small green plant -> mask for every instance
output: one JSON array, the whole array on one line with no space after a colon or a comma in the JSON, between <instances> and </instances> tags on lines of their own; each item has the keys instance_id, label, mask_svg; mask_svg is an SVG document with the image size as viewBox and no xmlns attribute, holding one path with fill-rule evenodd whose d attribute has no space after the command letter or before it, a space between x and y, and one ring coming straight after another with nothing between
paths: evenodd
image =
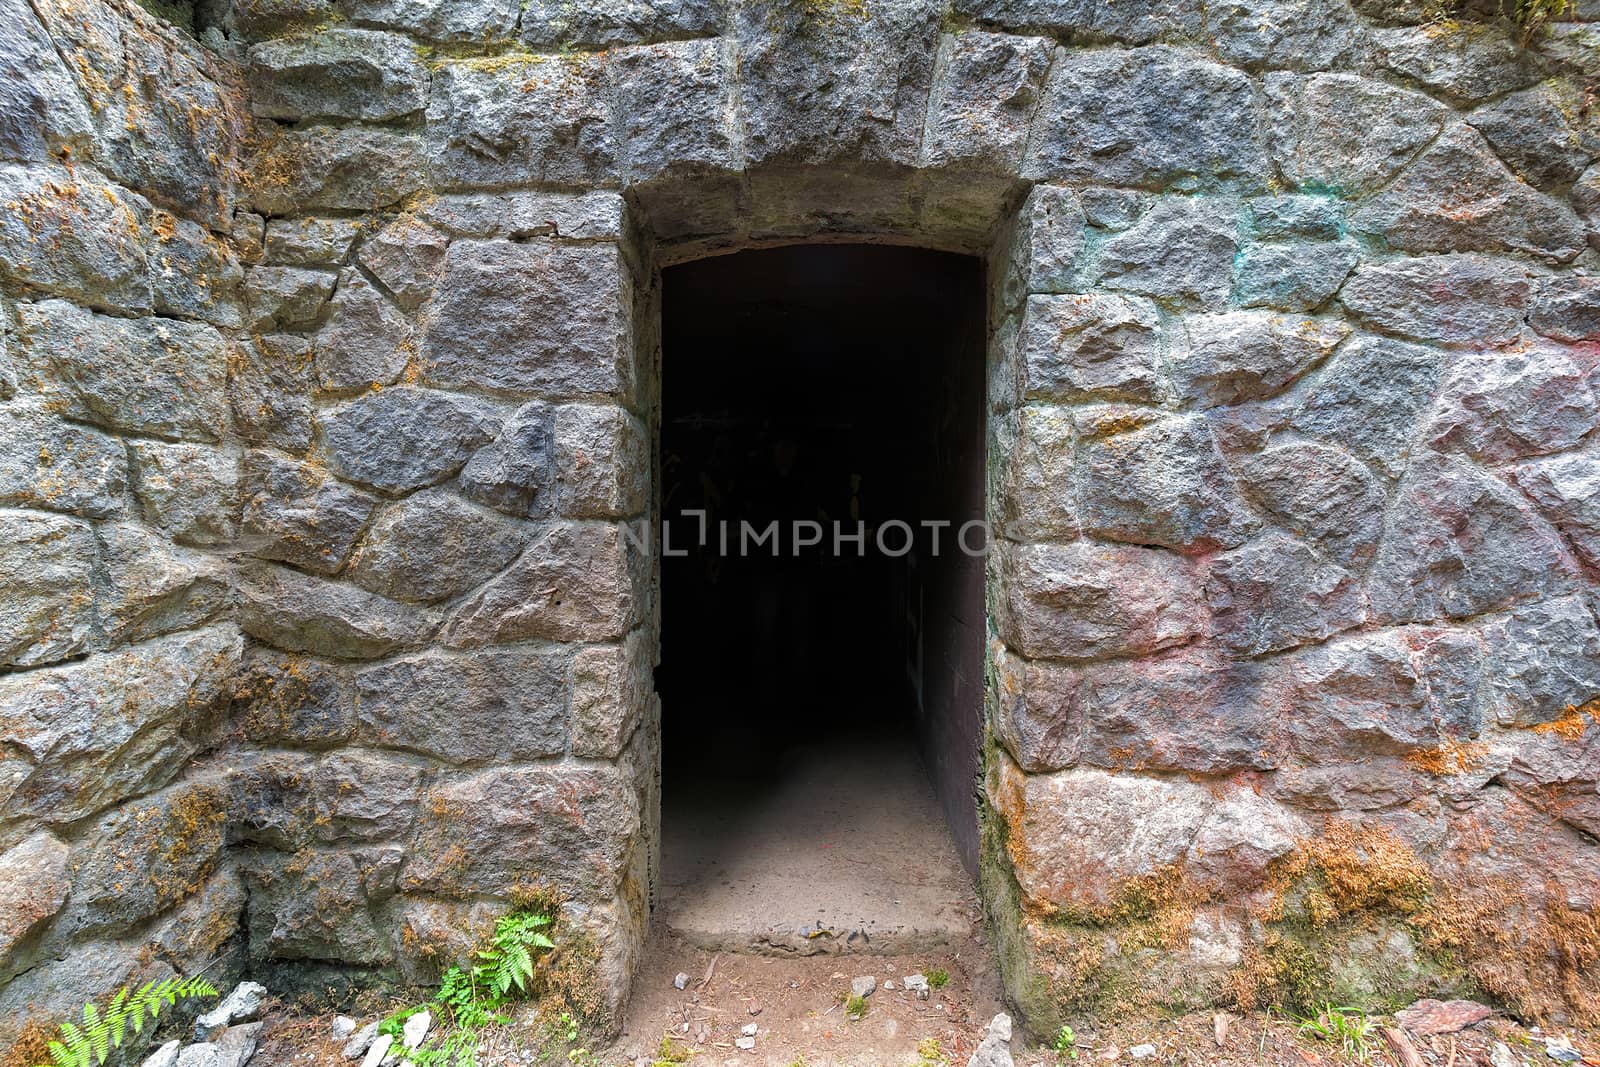
<instances>
[{"instance_id":1,"label":"small green plant","mask_svg":"<svg viewBox=\"0 0 1600 1067\"><path fill-rule=\"evenodd\" d=\"M868 1000L864 997L851 994L844 1000L844 1014L847 1020L858 1021L865 1017L869 1009Z\"/></svg>"},{"instance_id":2,"label":"small green plant","mask_svg":"<svg viewBox=\"0 0 1600 1067\"><path fill-rule=\"evenodd\" d=\"M1299 1030L1325 1041L1339 1044L1346 1055L1352 1056L1364 1063L1370 1059L1372 1049L1371 1042L1375 1029L1374 1021L1358 1009L1328 1005L1323 1007L1315 1017L1300 1019Z\"/></svg>"},{"instance_id":3,"label":"small green plant","mask_svg":"<svg viewBox=\"0 0 1600 1067\"><path fill-rule=\"evenodd\" d=\"M663 1034L662 1038L657 1050L657 1058L651 1062L650 1067L675 1067L688 1062L693 1054L688 1047L676 1042L667 1034Z\"/></svg>"},{"instance_id":4,"label":"small green plant","mask_svg":"<svg viewBox=\"0 0 1600 1067\"><path fill-rule=\"evenodd\" d=\"M1072 1060L1076 1060L1079 1054L1076 1044L1076 1037L1075 1033L1070 1025L1063 1024L1056 1036L1053 1043L1053 1048L1059 1057L1064 1056Z\"/></svg>"},{"instance_id":5,"label":"small green plant","mask_svg":"<svg viewBox=\"0 0 1600 1067\"><path fill-rule=\"evenodd\" d=\"M949 1067L950 1061L944 1053L938 1039L930 1037L919 1042L917 1049L919 1059L916 1067Z\"/></svg>"},{"instance_id":6,"label":"small green plant","mask_svg":"<svg viewBox=\"0 0 1600 1067\"><path fill-rule=\"evenodd\" d=\"M935 990L942 988L949 983L950 976L947 970L941 969L932 969L927 972L926 977L929 987Z\"/></svg>"},{"instance_id":7,"label":"small green plant","mask_svg":"<svg viewBox=\"0 0 1600 1067\"><path fill-rule=\"evenodd\" d=\"M127 1033L140 1034L147 1022L156 1022L163 1007L175 1006L177 1001L218 995L218 990L202 977L186 979L172 978L147 983L132 992L126 986L117 992L103 1011L91 1001L84 1005L81 1022L65 1021L59 1025L59 1038L47 1043L52 1062L48 1067L91 1067L105 1062L113 1049L120 1048Z\"/></svg>"}]
</instances>

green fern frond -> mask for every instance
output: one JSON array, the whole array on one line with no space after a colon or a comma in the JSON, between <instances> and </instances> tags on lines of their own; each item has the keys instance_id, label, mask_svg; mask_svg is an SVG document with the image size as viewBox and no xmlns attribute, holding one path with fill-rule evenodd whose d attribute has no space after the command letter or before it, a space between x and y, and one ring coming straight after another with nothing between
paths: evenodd
<instances>
[{"instance_id":1,"label":"green fern frond","mask_svg":"<svg viewBox=\"0 0 1600 1067\"><path fill-rule=\"evenodd\" d=\"M164 1006L171 1006L181 1000L218 995L218 990L203 978L178 979L174 977L146 983L131 994L127 986L119 990L103 1010L92 1001L83 1006L81 1024L68 1019L58 1026L60 1038L46 1044L53 1063L39 1067L95 1067L106 1062L113 1048L121 1048L127 1033L140 1034L147 1020L154 1023Z\"/></svg>"}]
</instances>

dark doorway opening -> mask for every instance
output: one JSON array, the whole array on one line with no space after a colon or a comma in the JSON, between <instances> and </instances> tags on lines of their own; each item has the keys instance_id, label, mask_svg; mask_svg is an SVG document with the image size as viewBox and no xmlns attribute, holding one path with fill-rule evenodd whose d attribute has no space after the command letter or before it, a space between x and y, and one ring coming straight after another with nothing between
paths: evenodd
<instances>
[{"instance_id":1,"label":"dark doorway opening","mask_svg":"<svg viewBox=\"0 0 1600 1067\"><path fill-rule=\"evenodd\" d=\"M961 528L983 518L984 307L982 266L973 258L918 249L867 245L799 245L711 258L667 269L663 281L662 547L663 909L668 925L709 947L889 951L926 948L965 930L977 848L975 790L981 722L984 623L982 527Z\"/></svg>"}]
</instances>

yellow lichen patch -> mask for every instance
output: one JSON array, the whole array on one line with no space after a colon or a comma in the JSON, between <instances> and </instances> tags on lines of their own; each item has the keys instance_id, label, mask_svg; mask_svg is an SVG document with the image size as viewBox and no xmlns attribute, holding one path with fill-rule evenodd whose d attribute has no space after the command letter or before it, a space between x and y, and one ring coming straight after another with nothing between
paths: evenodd
<instances>
[{"instance_id":1,"label":"yellow lichen patch","mask_svg":"<svg viewBox=\"0 0 1600 1067\"><path fill-rule=\"evenodd\" d=\"M1415 751L1405 755L1405 761L1416 770L1439 778L1468 773L1481 767L1487 758L1488 746L1478 742L1461 742L1454 739L1447 739L1436 748Z\"/></svg>"},{"instance_id":2,"label":"yellow lichen patch","mask_svg":"<svg viewBox=\"0 0 1600 1067\"><path fill-rule=\"evenodd\" d=\"M1430 896L1434 885L1430 871L1409 846L1384 827L1359 825L1329 818L1320 837L1301 841L1296 849L1274 863L1268 874L1269 903L1260 916L1267 921L1285 920L1292 897L1297 897L1303 916L1314 926L1325 926L1338 919L1365 911L1406 915L1418 913Z\"/></svg>"},{"instance_id":3,"label":"yellow lichen patch","mask_svg":"<svg viewBox=\"0 0 1600 1067\"><path fill-rule=\"evenodd\" d=\"M1561 716L1549 722L1539 724L1532 727L1533 733L1556 736L1564 741L1575 742L1583 739L1591 719L1600 725L1600 697L1591 699L1580 706L1568 705Z\"/></svg>"}]
</instances>

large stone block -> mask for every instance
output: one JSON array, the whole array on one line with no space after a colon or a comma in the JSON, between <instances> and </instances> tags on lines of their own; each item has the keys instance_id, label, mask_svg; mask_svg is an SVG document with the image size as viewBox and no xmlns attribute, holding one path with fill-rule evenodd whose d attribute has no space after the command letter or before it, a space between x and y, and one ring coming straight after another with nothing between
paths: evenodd
<instances>
[{"instance_id":1,"label":"large stone block","mask_svg":"<svg viewBox=\"0 0 1600 1067\"><path fill-rule=\"evenodd\" d=\"M261 257L262 261L270 265L301 267L323 266L330 267L344 263L350 250L363 230L363 220L346 218L304 217L267 220Z\"/></svg>"},{"instance_id":2,"label":"large stone block","mask_svg":"<svg viewBox=\"0 0 1600 1067\"><path fill-rule=\"evenodd\" d=\"M574 247L542 243L456 241L449 250L439 296L430 309L425 340L425 373L429 381L448 386L471 386L509 393L578 396L600 394L628 398L632 391L630 316L632 304L631 286L619 250L609 245Z\"/></svg>"},{"instance_id":3,"label":"large stone block","mask_svg":"<svg viewBox=\"0 0 1600 1067\"><path fill-rule=\"evenodd\" d=\"M1218 556L1212 561L1206 585L1216 635L1229 649L1251 656L1293 648L1358 626L1366 620L1369 607L1358 577L1338 564L1324 559L1299 539L1275 532Z\"/></svg>"},{"instance_id":4,"label":"large stone block","mask_svg":"<svg viewBox=\"0 0 1600 1067\"><path fill-rule=\"evenodd\" d=\"M257 266L250 269L246 277L247 325L256 334L287 330L300 330L311 327L321 316L338 278L332 271L278 266Z\"/></svg>"},{"instance_id":5,"label":"large stone block","mask_svg":"<svg viewBox=\"0 0 1600 1067\"><path fill-rule=\"evenodd\" d=\"M1209 425L1202 417L1181 416L1162 419L1143 427L1085 442L1080 451L1079 484L1080 521L1084 530L1095 536L1142 545L1157 545L1188 552L1204 552L1237 546L1260 527L1241 497L1235 479L1218 450Z\"/></svg>"},{"instance_id":6,"label":"large stone block","mask_svg":"<svg viewBox=\"0 0 1600 1067\"><path fill-rule=\"evenodd\" d=\"M403 216L364 239L357 258L389 291L402 308L413 312L432 296L444 263L449 239L444 233L413 215ZM374 324L387 326L390 315L382 314Z\"/></svg>"},{"instance_id":7,"label":"large stone block","mask_svg":"<svg viewBox=\"0 0 1600 1067\"><path fill-rule=\"evenodd\" d=\"M1519 337L1533 291L1527 268L1512 261L1473 255L1441 255L1364 265L1344 287L1340 300L1355 316L1384 331L1415 340L1467 347L1504 346Z\"/></svg>"},{"instance_id":8,"label":"large stone block","mask_svg":"<svg viewBox=\"0 0 1600 1067\"><path fill-rule=\"evenodd\" d=\"M152 240L148 250L153 307L158 313L203 321L222 329L239 329L245 324L240 291L245 274L232 245L196 223L156 209L152 214Z\"/></svg>"},{"instance_id":9,"label":"large stone block","mask_svg":"<svg viewBox=\"0 0 1600 1067\"><path fill-rule=\"evenodd\" d=\"M69 847L51 833L39 831L0 855L0 979L8 980L31 960L24 956L28 941L59 913L66 901L70 883L68 868Z\"/></svg>"},{"instance_id":10,"label":"large stone block","mask_svg":"<svg viewBox=\"0 0 1600 1067\"><path fill-rule=\"evenodd\" d=\"M1333 0L1226 0L1206 5L1207 31L1223 61L1245 69L1284 68L1299 70L1322 70L1360 65L1368 53L1367 27L1345 3Z\"/></svg>"},{"instance_id":11,"label":"large stone block","mask_svg":"<svg viewBox=\"0 0 1600 1067\"><path fill-rule=\"evenodd\" d=\"M1536 59L1513 40L1503 26L1492 26L1476 20L1458 20L1442 26L1434 24L1430 24L1374 31L1374 57L1381 67L1410 79L1461 104L1476 103L1531 84L1539 78Z\"/></svg>"},{"instance_id":12,"label":"large stone block","mask_svg":"<svg viewBox=\"0 0 1600 1067\"><path fill-rule=\"evenodd\" d=\"M645 183L665 176L741 170L740 137L736 121L736 62L731 43L720 39L673 42L618 50L609 67L617 109L622 175L629 184Z\"/></svg>"},{"instance_id":13,"label":"large stone block","mask_svg":"<svg viewBox=\"0 0 1600 1067\"><path fill-rule=\"evenodd\" d=\"M253 637L281 649L349 659L374 659L423 644L436 628L439 620L435 613L391 600L342 583L324 580L285 568L253 563L241 569L239 579L241 596L240 625Z\"/></svg>"},{"instance_id":14,"label":"large stone block","mask_svg":"<svg viewBox=\"0 0 1600 1067\"><path fill-rule=\"evenodd\" d=\"M250 648L232 684L232 715L241 724L245 740L266 747L280 746L319 748L349 740L353 732L356 714L354 700L345 672L334 665L307 657L287 654L258 646Z\"/></svg>"},{"instance_id":15,"label":"large stone block","mask_svg":"<svg viewBox=\"0 0 1600 1067\"><path fill-rule=\"evenodd\" d=\"M1085 237L1086 214L1078 197L1072 190L1059 186L1035 185L1019 210L1008 258L1003 304L1007 310L1014 308L1030 293L1070 293Z\"/></svg>"},{"instance_id":16,"label":"large stone block","mask_svg":"<svg viewBox=\"0 0 1600 1067\"><path fill-rule=\"evenodd\" d=\"M1101 249L1095 265L1101 286L1177 303L1195 303L1207 308L1222 309L1229 295L1234 260L1238 250L1238 203L1230 198L1162 197L1133 227L1109 239Z\"/></svg>"},{"instance_id":17,"label":"large stone block","mask_svg":"<svg viewBox=\"0 0 1600 1067\"><path fill-rule=\"evenodd\" d=\"M649 435L643 423L627 410L612 404L566 404L555 408L553 426L555 471L557 482L556 508L564 518L632 518L642 513L649 499L650 455Z\"/></svg>"},{"instance_id":18,"label":"large stone block","mask_svg":"<svg viewBox=\"0 0 1600 1067\"><path fill-rule=\"evenodd\" d=\"M1248 245L1235 260L1233 302L1248 308L1272 308L1284 311L1312 311L1320 308L1336 293L1360 260L1359 246L1353 241L1318 242L1292 241Z\"/></svg>"},{"instance_id":19,"label":"large stone block","mask_svg":"<svg viewBox=\"0 0 1600 1067\"><path fill-rule=\"evenodd\" d=\"M733 16L733 32L739 51L742 114L747 164L814 164L847 160L853 163L914 166L918 159L942 13L941 6L928 0L868 0L854 5L738 5Z\"/></svg>"},{"instance_id":20,"label":"large stone block","mask_svg":"<svg viewBox=\"0 0 1600 1067\"><path fill-rule=\"evenodd\" d=\"M574 755L613 760L623 752L654 697L653 644L645 630L635 629L618 645L602 645L583 648L573 658L570 687L572 728L571 749Z\"/></svg>"},{"instance_id":21,"label":"large stone block","mask_svg":"<svg viewBox=\"0 0 1600 1067\"><path fill-rule=\"evenodd\" d=\"M495 575L517 556L530 538L526 528L496 513L469 503L445 489L424 490L388 506L371 525L350 564L349 578L360 586L398 600L432 604L461 595Z\"/></svg>"},{"instance_id":22,"label":"large stone block","mask_svg":"<svg viewBox=\"0 0 1600 1067\"><path fill-rule=\"evenodd\" d=\"M1077 535L1078 527L1074 477L1077 436L1069 409L1054 406L1028 405L1014 413L1014 428L1006 436L1014 438L1003 444L997 441L991 452L991 469L996 480L995 513L1005 537L1022 541L1064 539Z\"/></svg>"},{"instance_id":23,"label":"large stone block","mask_svg":"<svg viewBox=\"0 0 1600 1067\"><path fill-rule=\"evenodd\" d=\"M1489 149L1481 134L1462 124L1447 130L1392 183L1365 203L1351 218L1351 228L1409 252L1500 251L1526 253L1557 261L1572 260L1585 246L1585 227L1565 202L1538 192L1512 174Z\"/></svg>"},{"instance_id":24,"label":"large stone block","mask_svg":"<svg viewBox=\"0 0 1600 1067\"><path fill-rule=\"evenodd\" d=\"M609 767L567 765L493 769L441 782L423 797L423 817L401 877L401 887L454 897L505 896L515 887L540 883L551 885L576 902L611 903L627 867L643 823L634 786L623 771Z\"/></svg>"},{"instance_id":25,"label":"large stone block","mask_svg":"<svg viewBox=\"0 0 1600 1067\"><path fill-rule=\"evenodd\" d=\"M1578 445L1600 422L1600 407L1589 385L1593 364L1581 366L1563 350L1550 346L1530 346L1503 353L1470 353L1453 363L1446 375L1434 410L1422 433L1431 448L1463 453L1490 464L1561 451Z\"/></svg>"},{"instance_id":26,"label":"large stone block","mask_svg":"<svg viewBox=\"0 0 1600 1067\"><path fill-rule=\"evenodd\" d=\"M1310 541L1321 554L1346 566L1359 567L1371 559L1381 534L1386 495L1369 468L1340 449L1312 443L1291 443L1239 458L1236 464L1241 488L1246 496L1288 530Z\"/></svg>"},{"instance_id":27,"label":"large stone block","mask_svg":"<svg viewBox=\"0 0 1600 1067\"><path fill-rule=\"evenodd\" d=\"M32 765L5 804L5 816L30 815L65 824L80 819L126 798L158 788L176 776L195 749L186 732L226 699L228 680L240 659L243 643L236 627L219 625L92 657L77 663L0 678L0 731Z\"/></svg>"},{"instance_id":28,"label":"large stone block","mask_svg":"<svg viewBox=\"0 0 1600 1067\"><path fill-rule=\"evenodd\" d=\"M1247 787L1231 789L1221 799L1196 832L1185 864L1189 880L1197 889L1228 899L1253 890L1265 883L1274 862L1299 847L1314 834L1309 823L1291 809Z\"/></svg>"},{"instance_id":29,"label":"large stone block","mask_svg":"<svg viewBox=\"0 0 1600 1067\"><path fill-rule=\"evenodd\" d=\"M1025 31L1064 35L1076 39L1142 45L1165 39L1200 38L1204 31L1203 9L1199 0L1151 0L1137 5L1112 4L1099 0L955 0L954 9L957 14L1010 31Z\"/></svg>"},{"instance_id":30,"label":"large stone block","mask_svg":"<svg viewBox=\"0 0 1600 1067\"><path fill-rule=\"evenodd\" d=\"M128 478L126 448L120 441L94 430L63 421L38 409L11 407L0 421L0 505L59 510L94 518L112 517L121 513Z\"/></svg>"},{"instance_id":31,"label":"large stone block","mask_svg":"<svg viewBox=\"0 0 1600 1067\"><path fill-rule=\"evenodd\" d=\"M313 354L308 340L293 334L255 336L236 347L228 366L228 392L234 425L249 443L303 453L309 449L313 438L312 420Z\"/></svg>"},{"instance_id":32,"label":"large stone block","mask_svg":"<svg viewBox=\"0 0 1600 1067\"><path fill-rule=\"evenodd\" d=\"M1054 65L1023 172L1025 177L1153 188L1198 188L1229 180L1253 186L1265 183L1268 166L1255 123L1256 97L1249 78L1241 72L1163 46L1130 50L1077 50L1064 53Z\"/></svg>"},{"instance_id":33,"label":"large stone block","mask_svg":"<svg viewBox=\"0 0 1600 1067\"><path fill-rule=\"evenodd\" d=\"M372 211L397 204L427 187L428 154L416 134L381 128L311 126L303 128L277 130L262 146L252 165L251 199L255 208L266 215L283 215L328 210Z\"/></svg>"},{"instance_id":34,"label":"large stone block","mask_svg":"<svg viewBox=\"0 0 1600 1067\"><path fill-rule=\"evenodd\" d=\"M1600 455L1592 450L1533 460L1515 467L1513 475L1517 485L1536 503L1542 513L1563 535L1574 552L1591 567L1600 567Z\"/></svg>"},{"instance_id":35,"label":"large stone block","mask_svg":"<svg viewBox=\"0 0 1600 1067\"><path fill-rule=\"evenodd\" d=\"M568 745L568 654L557 650L516 648L461 653L429 652L366 669L356 676L362 739L385 748L403 749L461 765L529 761L565 753Z\"/></svg>"},{"instance_id":36,"label":"large stone block","mask_svg":"<svg viewBox=\"0 0 1600 1067\"><path fill-rule=\"evenodd\" d=\"M619 181L617 136L606 92L606 66L600 57L589 52L570 55L535 55L520 59L492 59L481 64L470 61L446 63L435 70L427 113L428 162L434 183L445 188L490 188L531 184L581 186L613 184Z\"/></svg>"},{"instance_id":37,"label":"large stone block","mask_svg":"<svg viewBox=\"0 0 1600 1067\"><path fill-rule=\"evenodd\" d=\"M406 839L414 825L420 791L427 772L424 765L405 757L356 751L342 751L320 760L313 779L312 794L316 815L314 834L320 842L336 844L363 843L397 838ZM441 725L440 736L453 732L450 726Z\"/></svg>"},{"instance_id":38,"label":"large stone block","mask_svg":"<svg viewBox=\"0 0 1600 1067\"><path fill-rule=\"evenodd\" d=\"M1510 94L1469 114L1466 120L1482 134L1500 157L1523 179L1540 188L1569 186L1578 179L1590 162L1600 155L1600 127L1587 101L1585 91L1576 81L1551 80L1529 89Z\"/></svg>"},{"instance_id":39,"label":"large stone block","mask_svg":"<svg viewBox=\"0 0 1600 1067\"><path fill-rule=\"evenodd\" d=\"M1412 462L1386 520L1386 533L1368 579L1375 619L1389 621L1425 621L1436 618L1473 616L1547 593L1565 591L1573 579L1557 532L1533 513L1521 496L1497 479L1457 457L1428 453Z\"/></svg>"},{"instance_id":40,"label":"large stone block","mask_svg":"<svg viewBox=\"0 0 1600 1067\"><path fill-rule=\"evenodd\" d=\"M1028 297L1019 341L1022 351L1023 398L1027 400L1102 400L1159 401L1165 392L1161 366L1163 344L1159 316L1148 300L1098 294L1094 295L1038 295Z\"/></svg>"},{"instance_id":41,"label":"large stone block","mask_svg":"<svg viewBox=\"0 0 1600 1067\"><path fill-rule=\"evenodd\" d=\"M167 532L177 543L201 546L214 546L229 543L237 536L239 516L239 457L204 444L133 441L128 446L133 468L133 492L145 521Z\"/></svg>"},{"instance_id":42,"label":"large stone block","mask_svg":"<svg viewBox=\"0 0 1600 1067\"><path fill-rule=\"evenodd\" d=\"M319 330L313 342L319 383L325 390L352 391L393 384L401 377L416 354L415 330L406 316L358 271L352 269L341 272L325 325Z\"/></svg>"},{"instance_id":43,"label":"large stone block","mask_svg":"<svg viewBox=\"0 0 1600 1067\"><path fill-rule=\"evenodd\" d=\"M1348 637L1305 649L1271 661L1273 673L1262 696L1278 709L1292 752L1311 763L1337 764L1377 755L1396 755L1440 745L1440 725L1423 676L1402 633L1390 632Z\"/></svg>"},{"instance_id":44,"label":"large stone block","mask_svg":"<svg viewBox=\"0 0 1600 1067\"><path fill-rule=\"evenodd\" d=\"M536 48L603 48L643 41L716 36L722 29L724 5L714 0L593 0L578 6L558 0L531 0L522 6L518 27L519 39Z\"/></svg>"},{"instance_id":45,"label":"large stone block","mask_svg":"<svg viewBox=\"0 0 1600 1067\"><path fill-rule=\"evenodd\" d=\"M1179 397L1192 407L1202 408L1263 399L1281 392L1306 371L1326 358L1351 332L1344 323L1266 313L1241 311L1215 315L1197 315L1186 318L1188 344L1171 355L1172 374Z\"/></svg>"},{"instance_id":46,"label":"large stone block","mask_svg":"<svg viewBox=\"0 0 1600 1067\"><path fill-rule=\"evenodd\" d=\"M1039 544L1002 547L1000 632L1007 645L1027 658L1087 660L1126 655L1141 655L1190 642L1205 630L1206 618L1200 583L1187 562L1176 554L1148 548L1098 546L1078 541L1067 545Z\"/></svg>"},{"instance_id":47,"label":"large stone block","mask_svg":"<svg viewBox=\"0 0 1600 1067\"><path fill-rule=\"evenodd\" d=\"M592 190L584 192L560 192L517 190L497 193L443 195L426 200L417 207L417 217L453 237L528 239L536 236L575 240L620 239L623 235L626 204L621 194L610 190Z\"/></svg>"},{"instance_id":48,"label":"large stone block","mask_svg":"<svg viewBox=\"0 0 1600 1067\"><path fill-rule=\"evenodd\" d=\"M960 167L1014 174L1020 169L1032 119L1040 98L1055 46L1048 38L973 31L941 37L921 153L921 164L932 167Z\"/></svg>"},{"instance_id":49,"label":"large stone block","mask_svg":"<svg viewBox=\"0 0 1600 1067\"><path fill-rule=\"evenodd\" d=\"M336 27L311 34L257 44L249 50L247 78L252 113L268 118L295 121L320 118L389 121L421 110L425 105L428 76L412 42L401 35L376 31Z\"/></svg>"},{"instance_id":50,"label":"large stone block","mask_svg":"<svg viewBox=\"0 0 1600 1067\"><path fill-rule=\"evenodd\" d=\"M1569 275L1545 279L1540 285L1535 303L1529 316L1529 324L1538 334L1568 343L1600 341L1600 279L1583 275Z\"/></svg>"},{"instance_id":51,"label":"large stone block","mask_svg":"<svg viewBox=\"0 0 1600 1067\"><path fill-rule=\"evenodd\" d=\"M1294 430L1346 450L1393 478L1404 470L1421 414L1431 401L1446 358L1437 350L1383 338L1358 336L1349 340L1310 386L1289 423Z\"/></svg>"},{"instance_id":52,"label":"large stone block","mask_svg":"<svg viewBox=\"0 0 1600 1067\"><path fill-rule=\"evenodd\" d=\"M98 605L98 622L103 640L110 645L142 640L157 635L197 626L214 618L233 602L229 564L215 556L172 546L163 538L132 522L102 524L97 528L104 582Z\"/></svg>"},{"instance_id":53,"label":"large stone block","mask_svg":"<svg viewBox=\"0 0 1600 1067\"><path fill-rule=\"evenodd\" d=\"M471 597L456 612L442 636L449 645L463 647L538 638L566 641L603 641L620 639L631 627L643 605L643 554L628 543L629 534L620 525L601 523L552 522L537 532L527 550L505 572Z\"/></svg>"},{"instance_id":54,"label":"large stone block","mask_svg":"<svg viewBox=\"0 0 1600 1067\"><path fill-rule=\"evenodd\" d=\"M432 390L403 387L369 393L320 417L322 437L331 468L349 480L390 492L404 492L444 481L461 469L475 450L493 437L501 417L483 400Z\"/></svg>"},{"instance_id":55,"label":"large stone block","mask_svg":"<svg viewBox=\"0 0 1600 1067\"><path fill-rule=\"evenodd\" d=\"M286 561L313 573L330 574L340 571L378 502L377 498L344 485L317 467L263 451L247 452L242 465L242 546L258 558Z\"/></svg>"},{"instance_id":56,"label":"large stone block","mask_svg":"<svg viewBox=\"0 0 1600 1067\"><path fill-rule=\"evenodd\" d=\"M507 418L495 440L476 452L461 471L458 484L463 495L477 502L518 517L552 513L557 495L555 447L554 410L551 405L535 401L519 408Z\"/></svg>"},{"instance_id":57,"label":"large stone block","mask_svg":"<svg viewBox=\"0 0 1600 1067\"><path fill-rule=\"evenodd\" d=\"M1032 773L1062 769L1077 764L1082 744L1082 671L1058 664L1031 662L1011 653L1000 641L989 642L994 702L990 725L996 736L1022 770Z\"/></svg>"},{"instance_id":58,"label":"large stone block","mask_svg":"<svg viewBox=\"0 0 1600 1067\"><path fill-rule=\"evenodd\" d=\"M209 325L165 319L122 319L96 314L58 299L18 306L24 353L38 388L67 415L115 428L175 439L216 440L226 426L227 402L225 391L227 352L220 334Z\"/></svg>"},{"instance_id":59,"label":"large stone block","mask_svg":"<svg viewBox=\"0 0 1600 1067\"><path fill-rule=\"evenodd\" d=\"M398 31L428 40L457 43L485 43L505 41L515 33L521 8L520 0L343 0L342 6L354 22Z\"/></svg>"},{"instance_id":60,"label":"large stone block","mask_svg":"<svg viewBox=\"0 0 1600 1067\"><path fill-rule=\"evenodd\" d=\"M247 925L250 958L258 963L270 960L309 960L374 965L390 961L394 951L373 920L364 889L362 875L352 856L345 852L310 851L291 857L271 857L249 865L242 871L249 894Z\"/></svg>"},{"instance_id":61,"label":"large stone block","mask_svg":"<svg viewBox=\"0 0 1600 1067\"><path fill-rule=\"evenodd\" d=\"M1494 714L1500 725L1533 726L1559 719L1573 707L1582 707L1600 695L1600 629L1579 596L1566 596L1519 606L1485 627L1483 633L1488 658L1486 674L1494 697Z\"/></svg>"},{"instance_id":62,"label":"large stone block","mask_svg":"<svg viewBox=\"0 0 1600 1067\"><path fill-rule=\"evenodd\" d=\"M80 176L61 167L0 164L0 252L0 276L11 283L97 307L129 313L147 312L153 305L145 234L151 208L140 196Z\"/></svg>"},{"instance_id":63,"label":"large stone block","mask_svg":"<svg viewBox=\"0 0 1600 1067\"><path fill-rule=\"evenodd\" d=\"M94 130L92 115L63 59L29 5L14 4L0 11L0 108L0 157L28 162L47 162L66 155L92 159Z\"/></svg>"},{"instance_id":64,"label":"large stone block","mask_svg":"<svg viewBox=\"0 0 1600 1067\"><path fill-rule=\"evenodd\" d=\"M90 525L80 520L46 513L0 511L0 626L0 666L25 667L55 662L85 651L93 638L97 619L93 575L98 559L98 548Z\"/></svg>"},{"instance_id":65,"label":"large stone block","mask_svg":"<svg viewBox=\"0 0 1600 1067\"><path fill-rule=\"evenodd\" d=\"M1265 80L1270 116L1269 134L1274 160L1286 178L1297 186L1349 195L1365 194L1390 180L1441 131L1449 110L1425 95L1384 82L1347 73L1293 74L1270 73Z\"/></svg>"}]
</instances>

